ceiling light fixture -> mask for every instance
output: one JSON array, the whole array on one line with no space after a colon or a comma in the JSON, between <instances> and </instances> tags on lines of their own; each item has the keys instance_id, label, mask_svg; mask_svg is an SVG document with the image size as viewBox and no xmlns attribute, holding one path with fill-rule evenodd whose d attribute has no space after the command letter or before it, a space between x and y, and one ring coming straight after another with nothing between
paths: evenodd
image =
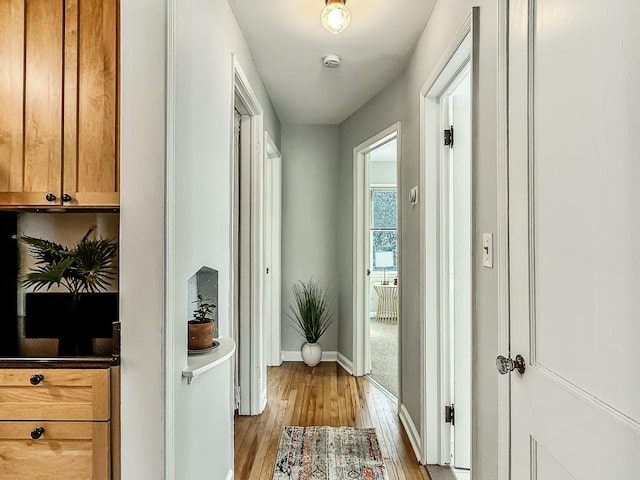
<instances>
[{"instance_id":1,"label":"ceiling light fixture","mask_svg":"<svg viewBox=\"0 0 640 480\"><path fill-rule=\"evenodd\" d=\"M321 14L321 22L326 29L333 34L337 34L344 30L349 25L351 16L349 9L345 5L346 0L325 0L326 5Z\"/></svg>"}]
</instances>

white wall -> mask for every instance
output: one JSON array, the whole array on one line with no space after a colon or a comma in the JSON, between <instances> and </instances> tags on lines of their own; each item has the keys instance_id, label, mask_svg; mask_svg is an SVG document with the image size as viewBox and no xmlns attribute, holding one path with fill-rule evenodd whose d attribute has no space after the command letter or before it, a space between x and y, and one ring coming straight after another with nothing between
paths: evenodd
<instances>
[{"instance_id":1,"label":"white wall","mask_svg":"<svg viewBox=\"0 0 640 480\"><path fill-rule=\"evenodd\" d=\"M280 125L228 3L224 0L196 0L185 2L158 0L139 0L121 4L121 276L122 366L122 480L174 478L185 480L205 477L223 479L232 467L232 448L233 430L230 422L229 371L217 370L201 377L190 387L180 376L186 363L187 279L203 264L220 270L220 326L222 335L228 333L230 183L232 84L231 52L236 54L265 111L264 125L278 145L280 140ZM175 164L167 165L169 173L175 168L176 178L165 188L166 100L166 66L175 57L177 77L169 79L169 89L176 96ZM167 6L176 13L174 38L175 47L167 51ZM176 236L165 243L165 213L170 215ZM164 351L165 317L174 328L169 350ZM165 419L164 400L165 378L173 407ZM165 459L175 457L176 471L163 472ZM167 213L165 198L175 198L177 203ZM172 247L167 253L170 269L165 269L165 245ZM165 298L174 299L170 309L165 312ZM165 275L168 271L173 274L165 291ZM173 450L162 451L165 439ZM173 132L169 131L169 142L173 141ZM165 363L171 370L165 373Z\"/></svg>"},{"instance_id":2,"label":"white wall","mask_svg":"<svg viewBox=\"0 0 640 480\"><path fill-rule=\"evenodd\" d=\"M181 377L181 371L187 361L187 340L186 327L188 307L187 281L203 264L219 271L219 335L229 335L231 324L229 316L231 257L230 251L232 128L233 85L232 54L236 56L264 111L264 126L276 143L280 145L280 124L235 18L226 0L191 0L187 2L176 2L175 67L175 182L168 186L168 195L175 195L175 205L172 211L176 240L169 252L174 274L168 294L174 298L173 308L167 314L174 327L173 343L174 369L171 379L175 390L175 436L171 439L175 445L176 465L175 478L179 480L206 478L224 479L233 466L232 449L233 431L230 421L230 374L217 370L201 376L190 386Z\"/></svg>"},{"instance_id":3,"label":"white wall","mask_svg":"<svg viewBox=\"0 0 640 480\"><path fill-rule=\"evenodd\" d=\"M120 317L122 324L122 375L121 382L122 404L121 434L122 444L122 480L163 479L163 357L164 287L165 123L166 9L167 2L163 0L139 0L135 2L121 1L121 137L120 292Z\"/></svg>"},{"instance_id":4,"label":"white wall","mask_svg":"<svg viewBox=\"0 0 640 480\"><path fill-rule=\"evenodd\" d=\"M474 194L476 236L473 243L479 243L482 232L496 232L496 148L497 140L496 121L497 101L496 82L497 60L497 2L489 0L440 0L436 5L407 69L389 86L341 125L339 203L347 205L351 203L353 175L353 148L398 120L402 121L402 171L399 196L402 200L402 259L400 280L402 287L402 360L401 398L415 425L420 426L420 348L420 327L419 308L421 295L419 253L419 222L420 208L411 207L407 200L408 189L419 183L419 92L434 67L474 5L480 5L480 62L478 91L477 146L478 156L475 163ZM477 400L475 436L481 438L474 459L474 479L497 479L497 378L494 365L497 348L497 282L496 269L481 269L481 259L476 255L475 329L477 345L473 360ZM338 222L340 261L340 308L342 312L352 312L352 207L340 211ZM340 319L339 352L352 359L352 321L346 314Z\"/></svg>"},{"instance_id":5,"label":"white wall","mask_svg":"<svg viewBox=\"0 0 640 480\"><path fill-rule=\"evenodd\" d=\"M283 175L282 256L282 351L299 351L304 340L294 328L287 314L292 300L291 285L300 280L307 282L311 277L322 286L329 286L331 295L335 298L338 293L338 254L336 247L338 210L344 207L338 204L336 192L338 181L338 126L284 125L282 135ZM334 323L319 342L325 351L336 351L338 346L338 305L336 301Z\"/></svg>"}]
</instances>

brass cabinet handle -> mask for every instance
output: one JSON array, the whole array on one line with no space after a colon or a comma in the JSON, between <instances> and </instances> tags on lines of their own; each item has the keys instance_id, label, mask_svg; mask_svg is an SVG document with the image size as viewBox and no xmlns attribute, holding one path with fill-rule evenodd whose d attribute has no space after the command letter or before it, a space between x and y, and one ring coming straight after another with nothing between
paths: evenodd
<instances>
[{"instance_id":1,"label":"brass cabinet handle","mask_svg":"<svg viewBox=\"0 0 640 480\"><path fill-rule=\"evenodd\" d=\"M30 383L35 386L35 385L39 385L44 379L44 376L41 374L35 374L30 377Z\"/></svg>"},{"instance_id":2,"label":"brass cabinet handle","mask_svg":"<svg viewBox=\"0 0 640 480\"><path fill-rule=\"evenodd\" d=\"M31 438L35 440L40 439L45 432L45 429L42 427L37 427L31 431Z\"/></svg>"}]
</instances>

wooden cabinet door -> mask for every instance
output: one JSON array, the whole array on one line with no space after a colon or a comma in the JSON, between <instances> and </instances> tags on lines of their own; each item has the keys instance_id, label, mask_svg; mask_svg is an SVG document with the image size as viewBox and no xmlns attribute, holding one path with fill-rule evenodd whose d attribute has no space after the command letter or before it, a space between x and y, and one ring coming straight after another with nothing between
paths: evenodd
<instances>
[{"instance_id":1,"label":"wooden cabinet door","mask_svg":"<svg viewBox=\"0 0 640 480\"><path fill-rule=\"evenodd\" d=\"M9 420L69 420L73 421L92 420L110 420L110 369L0 369L0 419Z\"/></svg>"},{"instance_id":2,"label":"wooden cabinet door","mask_svg":"<svg viewBox=\"0 0 640 480\"><path fill-rule=\"evenodd\" d=\"M118 0L66 0L64 57L65 61L64 103L64 176L63 193L71 198L63 204L68 207L78 206L115 207L119 206L118 104Z\"/></svg>"},{"instance_id":3,"label":"wooden cabinet door","mask_svg":"<svg viewBox=\"0 0 640 480\"><path fill-rule=\"evenodd\" d=\"M62 112L64 0L0 0L0 206L48 206L60 204L62 161Z\"/></svg>"},{"instance_id":4,"label":"wooden cabinet door","mask_svg":"<svg viewBox=\"0 0 640 480\"><path fill-rule=\"evenodd\" d=\"M110 422L20 422L0 421L0 477L4 480L58 480L62 478L66 480L107 480L111 478L110 465ZM35 436L40 438L32 439L32 431Z\"/></svg>"}]
</instances>

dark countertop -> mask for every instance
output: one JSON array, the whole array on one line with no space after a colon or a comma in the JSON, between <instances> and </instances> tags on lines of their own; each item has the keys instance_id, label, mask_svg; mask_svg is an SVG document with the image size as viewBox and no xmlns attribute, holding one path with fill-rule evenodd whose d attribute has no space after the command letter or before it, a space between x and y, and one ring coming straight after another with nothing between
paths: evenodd
<instances>
[{"instance_id":1,"label":"dark countertop","mask_svg":"<svg viewBox=\"0 0 640 480\"><path fill-rule=\"evenodd\" d=\"M30 357L0 357L0 368L68 368L91 369L110 368L108 367L120 365L119 357L114 356L112 357L50 357L46 358Z\"/></svg>"}]
</instances>

